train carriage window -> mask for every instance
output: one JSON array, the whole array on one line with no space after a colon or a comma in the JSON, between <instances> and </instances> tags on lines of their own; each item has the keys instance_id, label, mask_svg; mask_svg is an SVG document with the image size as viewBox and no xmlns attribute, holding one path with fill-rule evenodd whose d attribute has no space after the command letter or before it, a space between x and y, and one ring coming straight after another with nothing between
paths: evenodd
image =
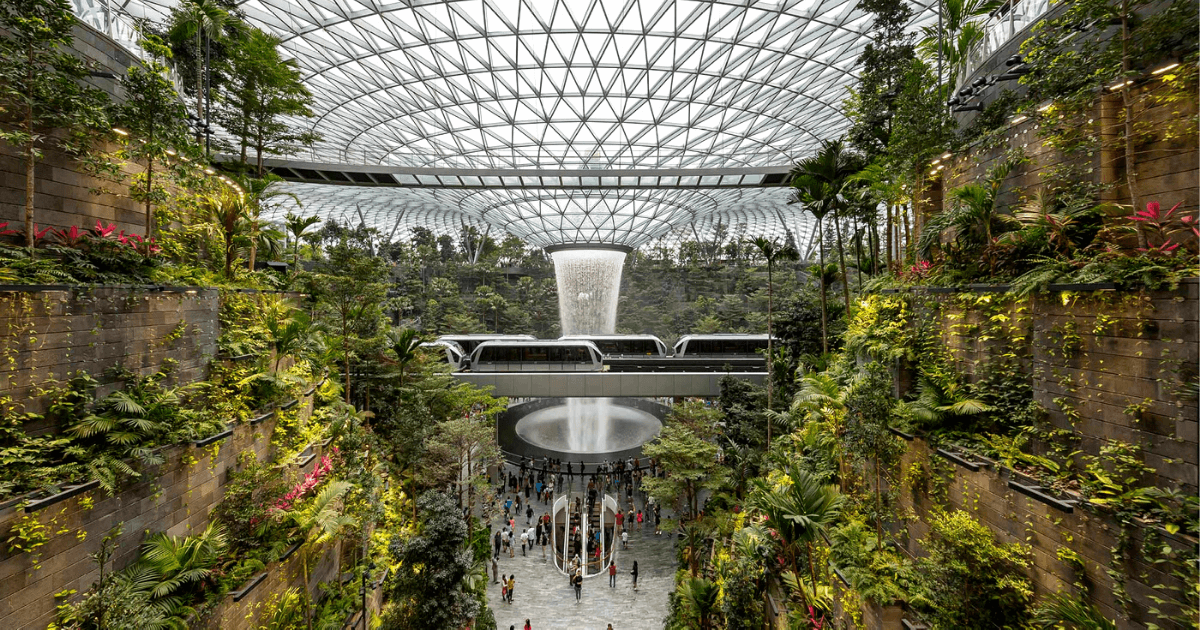
<instances>
[{"instance_id":1,"label":"train carriage window","mask_svg":"<svg viewBox=\"0 0 1200 630\"><path fill-rule=\"evenodd\" d=\"M547 348L543 347L526 347L524 350L523 360L531 362L547 362L548 360Z\"/></svg>"}]
</instances>

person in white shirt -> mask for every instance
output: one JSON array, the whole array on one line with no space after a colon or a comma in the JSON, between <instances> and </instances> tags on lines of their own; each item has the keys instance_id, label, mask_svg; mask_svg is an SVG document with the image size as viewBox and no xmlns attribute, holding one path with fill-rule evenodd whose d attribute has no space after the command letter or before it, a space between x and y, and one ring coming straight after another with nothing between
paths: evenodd
<instances>
[{"instance_id":1,"label":"person in white shirt","mask_svg":"<svg viewBox=\"0 0 1200 630\"><path fill-rule=\"evenodd\" d=\"M623 530L621 534L622 545L626 550L628 547L628 530Z\"/></svg>"},{"instance_id":2,"label":"person in white shirt","mask_svg":"<svg viewBox=\"0 0 1200 630\"><path fill-rule=\"evenodd\" d=\"M522 555L526 557L526 550L529 543L529 535L527 530L523 530L520 536L522 547Z\"/></svg>"}]
</instances>

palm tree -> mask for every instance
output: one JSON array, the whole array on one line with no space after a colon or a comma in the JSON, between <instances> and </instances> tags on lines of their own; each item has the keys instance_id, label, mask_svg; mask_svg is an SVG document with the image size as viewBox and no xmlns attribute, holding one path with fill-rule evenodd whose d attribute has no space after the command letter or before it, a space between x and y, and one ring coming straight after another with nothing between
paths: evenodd
<instances>
[{"instance_id":1,"label":"palm tree","mask_svg":"<svg viewBox=\"0 0 1200 630\"><path fill-rule=\"evenodd\" d=\"M719 584L704 578L690 577L680 585L680 593L683 603L697 620L699 630L709 630L714 627L713 618L718 609L718 603L720 591Z\"/></svg>"},{"instance_id":2,"label":"palm tree","mask_svg":"<svg viewBox=\"0 0 1200 630\"><path fill-rule=\"evenodd\" d=\"M244 229L246 220L251 214L251 209L245 197L228 188L222 188L218 193L202 198L200 204L212 226L218 231L223 242L224 264L225 278L232 279L233 265L240 244L245 241Z\"/></svg>"},{"instance_id":3,"label":"palm tree","mask_svg":"<svg viewBox=\"0 0 1200 630\"><path fill-rule=\"evenodd\" d=\"M823 230L823 220L831 208L821 201L825 196L825 185L814 178L805 176L792 179L793 193L793 199L789 203L803 202L805 208L813 215L817 222L818 238L817 248L818 252L820 269L825 270ZM827 286L825 274L821 273L819 277L820 283L820 298L823 353L828 353L827 314Z\"/></svg>"},{"instance_id":4,"label":"palm tree","mask_svg":"<svg viewBox=\"0 0 1200 630\"><path fill-rule=\"evenodd\" d=\"M768 312L767 327L768 337L767 360L768 371L767 408L772 409L774 355L773 350L773 269L776 262L798 260L799 255L795 248L789 245L778 246L772 241L762 236L755 238L752 242L766 260L768 268ZM766 448L770 450L771 434L771 424L768 417Z\"/></svg>"},{"instance_id":5,"label":"palm tree","mask_svg":"<svg viewBox=\"0 0 1200 630\"><path fill-rule=\"evenodd\" d=\"M152 605L160 609L166 616L183 617L192 612L181 595L175 594L187 586L202 582L210 578L219 558L225 551L228 545L223 529L216 522L211 522L204 532L197 536L179 537L158 533L151 536L144 542L141 557L138 562L124 572L138 591L147 592Z\"/></svg>"},{"instance_id":6,"label":"palm tree","mask_svg":"<svg viewBox=\"0 0 1200 630\"><path fill-rule=\"evenodd\" d=\"M308 228L321 222L320 218L316 216L300 217L289 212L286 216L285 220L285 224L287 231L290 235L293 242L293 275L298 272L299 267L300 249L300 243Z\"/></svg>"},{"instance_id":7,"label":"palm tree","mask_svg":"<svg viewBox=\"0 0 1200 630\"><path fill-rule=\"evenodd\" d=\"M1003 4L1003 0L940 0L942 21L941 28L935 25L922 27L923 36L917 48L927 60L945 60L949 73L945 85L955 86L958 73L965 69L966 63L972 50L986 35L979 18L987 15Z\"/></svg>"},{"instance_id":8,"label":"palm tree","mask_svg":"<svg viewBox=\"0 0 1200 630\"><path fill-rule=\"evenodd\" d=\"M356 525L357 521L351 516L342 513L341 499L354 485L345 481L334 481L321 490L310 504L289 514L297 532L303 537L301 550L303 573L303 590L306 612L305 616L308 628L312 629L311 595L309 589L309 574L313 551L318 547L337 537L344 528Z\"/></svg>"},{"instance_id":9,"label":"palm tree","mask_svg":"<svg viewBox=\"0 0 1200 630\"><path fill-rule=\"evenodd\" d=\"M701 550L709 535L708 529L701 522L691 522L684 526L680 538L684 556L688 566L690 575L694 577L699 574L699 564Z\"/></svg>"},{"instance_id":10,"label":"palm tree","mask_svg":"<svg viewBox=\"0 0 1200 630\"><path fill-rule=\"evenodd\" d=\"M848 286L849 277L846 265L839 213L847 207L843 193L848 193L848 186L858 186L849 178L862 170L861 159L845 150L843 141L824 142L821 150L817 154L798 162L789 173L789 177L797 191L797 197L808 206L816 205L822 207L821 217L834 210L834 222L841 268L845 279L843 285L846 314L850 315L850 304Z\"/></svg>"},{"instance_id":11,"label":"palm tree","mask_svg":"<svg viewBox=\"0 0 1200 630\"><path fill-rule=\"evenodd\" d=\"M898 235L893 240L893 222L899 218L893 214L904 201L906 196L903 184L882 162L876 161L867 166L858 173L850 177L849 181L862 185L876 199L883 201L886 207L886 227L885 243L886 253L885 258L889 271L894 271L893 262L893 250L901 250Z\"/></svg>"},{"instance_id":12,"label":"palm tree","mask_svg":"<svg viewBox=\"0 0 1200 630\"><path fill-rule=\"evenodd\" d=\"M823 485L818 477L793 464L786 469L786 479L783 483L773 486L761 480L756 483L757 489L751 501L752 505L767 517L766 524L777 532L780 538L785 557L789 562L794 573L799 576L799 559L801 546L806 547L809 564L809 570L814 588L817 583L812 543L828 524L832 523L839 514L844 498L834 485ZM802 596L808 604L814 604L802 591Z\"/></svg>"},{"instance_id":13,"label":"palm tree","mask_svg":"<svg viewBox=\"0 0 1200 630\"><path fill-rule=\"evenodd\" d=\"M405 366L417 357L421 343L420 335L415 329L405 328L401 330L393 329L386 332L388 344L397 357L395 363L400 367L400 385L404 386Z\"/></svg>"},{"instance_id":14,"label":"palm tree","mask_svg":"<svg viewBox=\"0 0 1200 630\"><path fill-rule=\"evenodd\" d=\"M229 16L217 0L184 0L180 10L180 18L168 36L175 42L182 43L194 38L196 43L196 115L198 120L203 121L209 105L206 101L202 107L202 98L204 94L203 81L207 74L207 60L203 43L222 39L222 32ZM205 59L205 69L201 69L201 59Z\"/></svg>"},{"instance_id":15,"label":"palm tree","mask_svg":"<svg viewBox=\"0 0 1200 630\"><path fill-rule=\"evenodd\" d=\"M282 255L284 233L271 227L270 223L259 218L263 211L272 208L275 204L271 201L285 196L290 199L299 207L301 201L294 193L281 189L273 184L284 181L273 173L261 178L245 178L240 181L250 211L246 218L246 230L249 240L248 270L253 271L255 266L257 251L260 247L268 251L269 255L274 258Z\"/></svg>"}]
</instances>

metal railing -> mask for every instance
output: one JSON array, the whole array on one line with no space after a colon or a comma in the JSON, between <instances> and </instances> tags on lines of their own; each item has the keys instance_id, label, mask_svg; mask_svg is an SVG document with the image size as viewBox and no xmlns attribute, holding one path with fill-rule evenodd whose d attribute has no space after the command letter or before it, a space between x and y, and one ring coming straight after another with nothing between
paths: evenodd
<instances>
[{"instance_id":1,"label":"metal railing","mask_svg":"<svg viewBox=\"0 0 1200 630\"><path fill-rule=\"evenodd\" d=\"M980 25L985 34L984 39L977 44L968 55L956 89L961 88L967 79L973 75L988 59L1019 33L1042 17L1050 8L1050 0L1010 0L991 14Z\"/></svg>"}]
</instances>

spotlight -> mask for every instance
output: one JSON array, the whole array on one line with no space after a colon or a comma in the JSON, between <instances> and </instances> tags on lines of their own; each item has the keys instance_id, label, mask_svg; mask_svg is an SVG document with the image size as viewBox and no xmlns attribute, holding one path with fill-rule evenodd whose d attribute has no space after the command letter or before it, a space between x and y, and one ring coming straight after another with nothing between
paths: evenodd
<instances>
[{"instance_id":1,"label":"spotlight","mask_svg":"<svg viewBox=\"0 0 1200 630\"><path fill-rule=\"evenodd\" d=\"M1023 64L1024 62L1022 55L1016 54L1005 60L1005 64L1007 67L1011 67Z\"/></svg>"},{"instance_id":2,"label":"spotlight","mask_svg":"<svg viewBox=\"0 0 1200 630\"><path fill-rule=\"evenodd\" d=\"M1010 124L1018 124L1028 119L1028 117L1024 115L1019 115L1014 117L1010 120Z\"/></svg>"},{"instance_id":3,"label":"spotlight","mask_svg":"<svg viewBox=\"0 0 1200 630\"><path fill-rule=\"evenodd\" d=\"M984 87L988 83L987 79L983 77L979 77L971 83L971 87L978 89Z\"/></svg>"},{"instance_id":4,"label":"spotlight","mask_svg":"<svg viewBox=\"0 0 1200 630\"><path fill-rule=\"evenodd\" d=\"M952 154L948 152L941 156L940 155L941 159L947 159L953 156L952 155Z\"/></svg>"},{"instance_id":5,"label":"spotlight","mask_svg":"<svg viewBox=\"0 0 1200 630\"><path fill-rule=\"evenodd\" d=\"M1177 67L1181 64L1178 63L1172 63L1168 65L1152 71L1151 75L1158 75L1164 73Z\"/></svg>"},{"instance_id":6,"label":"spotlight","mask_svg":"<svg viewBox=\"0 0 1200 630\"><path fill-rule=\"evenodd\" d=\"M122 136L127 136L129 135L128 131L125 130L121 128L116 127L112 127L112 131Z\"/></svg>"}]
</instances>

